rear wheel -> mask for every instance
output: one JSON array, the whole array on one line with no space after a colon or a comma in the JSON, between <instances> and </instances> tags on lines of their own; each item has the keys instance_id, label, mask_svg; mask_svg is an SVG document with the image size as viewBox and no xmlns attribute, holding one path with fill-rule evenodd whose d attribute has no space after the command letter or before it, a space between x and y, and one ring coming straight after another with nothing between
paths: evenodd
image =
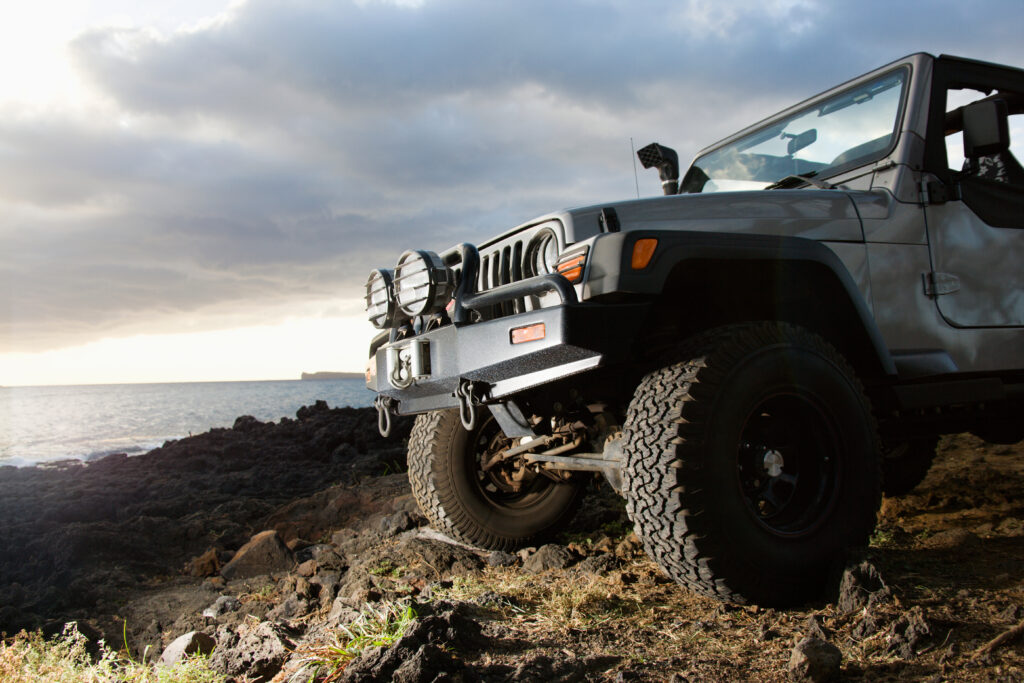
<instances>
[{"instance_id":1,"label":"rear wheel","mask_svg":"<svg viewBox=\"0 0 1024 683\"><path fill-rule=\"evenodd\" d=\"M847 547L865 543L873 529L880 498L877 436L870 406L854 373L837 351L819 337L797 327L779 323L760 323L719 328L685 343L677 360L647 375L636 390L624 428L626 459L624 474L627 508L648 553L676 580L704 594L740 602L787 606L821 596L833 563L841 560Z\"/></svg>"},{"instance_id":2,"label":"rear wheel","mask_svg":"<svg viewBox=\"0 0 1024 683\"><path fill-rule=\"evenodd\" d=\"M418 415L410 436L408 457L411 488L421 510L435 528L462 542L489 549L508 550L531 544L559 530L575 510L582 488L573 481L559 482L541 473L523 468L515 468L514 463L487 465L495 455L513 445L490 415L482 416L473 432L465 430L455 409Z\"/></svg>"},{"instance_id":3,"label":"rear wheel","mask_svg":"<svg viewBox=\"0 0 1024 683\"><path fill-rule=\"evenodd\" d=\"M886 496L895 497L907 494L923 481L935 459L938 438L932 437L903 442L886 451L882 462L883 480L883 491Z\"/></svg>"}]
</instances>

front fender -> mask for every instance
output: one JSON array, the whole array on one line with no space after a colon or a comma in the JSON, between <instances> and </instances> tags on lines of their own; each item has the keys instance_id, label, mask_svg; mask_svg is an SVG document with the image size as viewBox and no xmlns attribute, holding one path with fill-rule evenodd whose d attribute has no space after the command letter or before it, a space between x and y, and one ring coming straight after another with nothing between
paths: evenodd
<instances>
[{"instance_id":1,"label":"front fender","mask_svg":"<svg viewBox=\"0 0 1024 683\"><path fill-rule=\"evenodd\" d=\"M593 239L582 299L586 300L611 295L661 296L672 276L692 263L722 262L752 268L759 264L770 264L773 270L784 274L806 272L810 266L817 272L825 271L844 294L871 348L871 352L882 372L888 375L896 374L895 363L871 313L853 278L837 255L827 245L815 240L789 236L681 231L639 230L601 235ZM635 241L646 238L658 239L658 244L651 262L644 269L633 269L630 264Z\"/></svg>"}]
</instances>

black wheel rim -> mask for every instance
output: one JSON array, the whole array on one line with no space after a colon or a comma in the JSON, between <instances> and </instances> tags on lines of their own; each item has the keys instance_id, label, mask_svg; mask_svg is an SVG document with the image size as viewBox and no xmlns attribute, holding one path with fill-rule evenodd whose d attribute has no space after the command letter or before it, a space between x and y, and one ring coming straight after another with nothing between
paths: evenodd
<instances>
[{"instance_id":1,"label":"black wheel rim","mask_svg":"<svg viewBox=\"0 0 1024 683\"><path fill-rule=\"evenodd\" d=\"M514 442L504 435L494 418L490 416L470 434L467 445L465 462L471 479L483 499L491 506L508 510L521 510L532 507L545 498L555 483L543 475L536 476L528 481L523 481L517 490L510 482L507 469L500 465L485 471L482 466L495 454L512 446Z\"/></svg>"},{"instance_id":2,"label":"black wheel rim","mask_svg":"<svg viewBox=\"0 0 1024 683\"><path fill-rule=\"evenodd\" d=\"M777 393L760 400L744 421L737 450L737 472L738 484L746 509L762 528L776 536L799 537L812 533L826 520L835 505L839 484L841 450L837 430L833 421L819 403L812 397L797 393Z\"/></svg>"}]
</instances>

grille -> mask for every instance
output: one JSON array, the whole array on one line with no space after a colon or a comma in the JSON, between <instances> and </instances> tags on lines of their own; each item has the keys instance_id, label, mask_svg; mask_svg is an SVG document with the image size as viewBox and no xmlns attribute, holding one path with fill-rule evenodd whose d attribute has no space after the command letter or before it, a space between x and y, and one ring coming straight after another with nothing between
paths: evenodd
<instances>
[{"instance_id":1,"label":"grille","mask_svg":"<svg viewBox=\"0 0 1024 683\"><path fill-rule=\"evenodd\" d=\"M549 231L557 235L560 231L560 227L556 222L552 221L543 224L531 226L490 244L478 247L479 267L475 285L475 292L485 292L499 286L524 280L536 274L525 261L529 256L530 246L541 232ZM496 305L477 311L483 320L489 320L508 315L535 310L541 308L547 294L533 295ZM452 268L461 278L461 263Z\"/></svg>"},{"instance_id":2,"label":"grille","mask_svg":"<svg viewBox=\"0 0 1024 683\"><path fill-rule=\"evenodd\" d=\"M523 264L524 242L523 238L518 238L511 243L500 244L481 252L480 269L477 280L477 291L486 291L499 286L524 279ZM519 299L490 307L481 313L487 320L529 310L527 300Z\"/></svg>"}]
</instances>

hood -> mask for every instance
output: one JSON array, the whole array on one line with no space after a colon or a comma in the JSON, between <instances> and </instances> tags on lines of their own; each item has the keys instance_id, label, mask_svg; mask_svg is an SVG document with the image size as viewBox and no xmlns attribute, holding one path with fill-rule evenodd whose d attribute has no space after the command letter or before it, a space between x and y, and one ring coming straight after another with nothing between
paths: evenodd
<instances>
[{"instance_id":1,"label":"hood","mask_svg":"<svg viewBox=\"0 0 1024 683\"><path fill-rule=\"evenodd\" d=\"M678 230L729 233L797 236L815 240L863 242L862 226L850 192L838 190L798 189L794 190L768 190L667 196L598 205L569 210L550 216L564 222L567 243L577 242L600 233L599 217L603 209L614 208L623 232L637 230Z\"/></svg>"}]
</instances>

